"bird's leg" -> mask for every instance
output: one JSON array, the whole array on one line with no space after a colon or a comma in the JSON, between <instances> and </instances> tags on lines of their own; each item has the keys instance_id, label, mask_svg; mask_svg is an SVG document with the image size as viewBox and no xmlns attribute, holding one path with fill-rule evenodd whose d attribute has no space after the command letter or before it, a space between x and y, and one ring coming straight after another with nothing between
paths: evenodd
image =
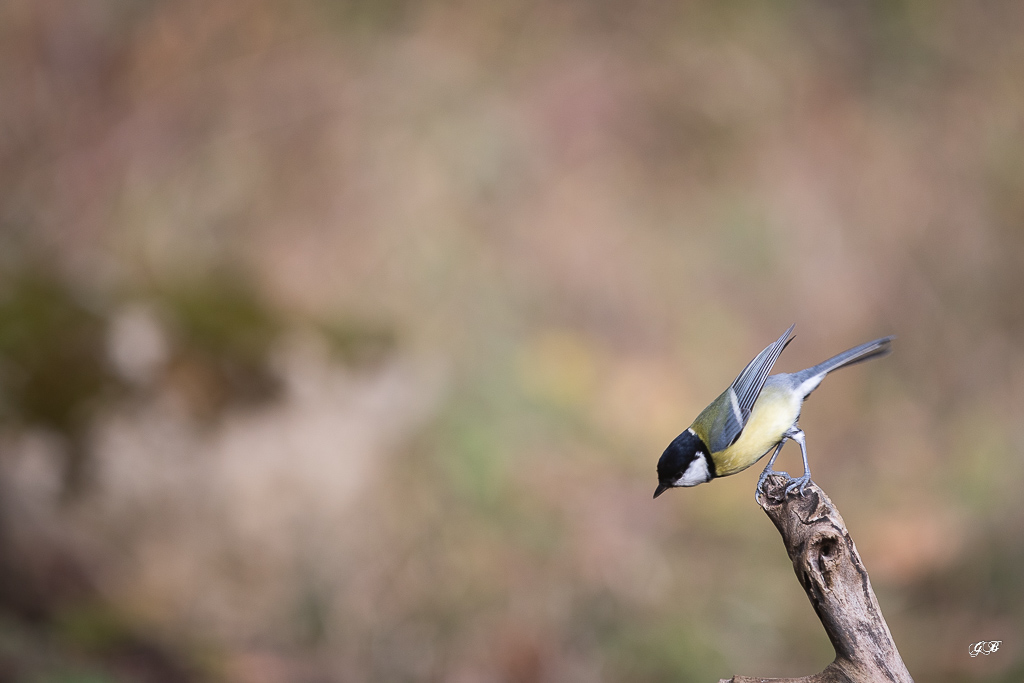
<instances>
[{"instance_id":1,"label":"bird's leg","mask_svg":"<svg viewBox=\"0 0 1024 683\"><path fill-rule=\"evenodd\" d=\"M785 490L786 495L795 489L798 489L801 496L804 496L804 489L811 480L809 465L806 452L805 435L803 431L795 428L788 436L798 443L801 449L802 456L803 460L804 472L802 476L791 481Z\"/></svg>"},{"instance_id":2,"label":"bird's leg","mask_svg":"<svg viewBox=\"0 0 1024 683\"><path fill-rule=\"evenodd\" d=\"M755 491L755 501L758 502L758 496L763 493L763 485L765 481L770 474L785 474L788 479L792 479L787 473L781 472L776 472L773 468L774 463L781 451L787 438L785 434L777 446L768 463L759 478Z\"/></svg>"}]
</instances>

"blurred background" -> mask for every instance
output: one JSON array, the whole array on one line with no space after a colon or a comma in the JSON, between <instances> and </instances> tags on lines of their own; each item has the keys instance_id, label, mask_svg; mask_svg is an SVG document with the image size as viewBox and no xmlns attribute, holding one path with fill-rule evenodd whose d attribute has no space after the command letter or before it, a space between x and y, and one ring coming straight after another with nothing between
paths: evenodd
<instances>
[{"instance_id":1,"label":"blurred background","mask_svg":"<svg viewBox=\"0 0 1024 683\"><path fill-rule=\"evenodd\" d=\"M1015 2L675 2L318 0L8 0L0 5L0 682L530 682L711 681L737 674L796 677L821 670L833 655L774 529L752 498L758 470L651 501L659 453L757 352L795 321L797 337L776 368L792 372L875 336L898 334L893 356L831 376L802 412L814 476L843 512L907 665L918 681L1024 681L1024 434L1024 6ZM1001 639L998 653L970 658L970 643ZM786 447L781 466L799 472L798 449Z\"/></svg>"}]
</instances>

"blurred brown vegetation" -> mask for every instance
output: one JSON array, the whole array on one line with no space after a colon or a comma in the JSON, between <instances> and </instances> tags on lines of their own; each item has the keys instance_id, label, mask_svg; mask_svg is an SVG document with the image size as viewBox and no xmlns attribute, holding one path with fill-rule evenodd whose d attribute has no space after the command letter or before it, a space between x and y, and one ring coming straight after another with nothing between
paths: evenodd
<instances>
[{"instance_id":1,"label":"blurred brown vegetation","mask_svg":"<svg viewBox=\"0 0 1024 683\"><path fill-rule=\"evenodd\" d=\"M650 501L659 452L759 349L794 321L799 335L778 366L793 371L876 335L898 334L894 356L832 376L807 404L803 417L815 479L842 509L909 669L919 681L1018 681L1024 678L1024 436L1024 7L1015 2L664 2L248 1L8 0L0 15L0 681L703 681L738 673L786 676L821 670L831 653L773 529L753 502L754 472ZM970 659L969 643L1002 639L998 653Z\"/></svg>"}]
</instances>

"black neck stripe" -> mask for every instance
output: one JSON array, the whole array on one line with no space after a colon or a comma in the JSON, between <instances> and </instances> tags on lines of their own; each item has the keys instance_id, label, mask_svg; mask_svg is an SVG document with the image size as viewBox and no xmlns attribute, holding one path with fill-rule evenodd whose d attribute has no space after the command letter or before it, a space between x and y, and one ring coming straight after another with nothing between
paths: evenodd
<instances>
[{"instance_id":1,"label":"black neck stripe","mask_svg":"<svg viewBox=\"0 0 1024 683\"><path fill-rule=\"evenodd\" d=\"M710 451L703 439L694 432L699 444L698 448L705 460L708 466L708 470L711 478L714 478L718 476L714 460L711 456Z\"/></svg>"}]
</instances>

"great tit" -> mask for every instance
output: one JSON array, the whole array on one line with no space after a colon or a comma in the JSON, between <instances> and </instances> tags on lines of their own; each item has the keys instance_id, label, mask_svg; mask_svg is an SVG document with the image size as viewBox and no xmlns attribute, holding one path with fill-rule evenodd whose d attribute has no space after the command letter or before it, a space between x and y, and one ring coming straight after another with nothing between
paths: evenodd
<instances>
[{"instance_id":1,"label":"great tit","mask_svg":"<svg viewBox=\"0 0 1024 683\"><path fill-rule=\"evenodd\" d=\"M821 382L826 375L834 370L889 354L892 337L885 337L854 347L810 368L793 373L768 374L776 360L792 339L793 325L776 341L755 357L724 392L700 413L690 426L670 443L657 464L659 483L654 494L655 499L669 488L695 486L719 477L735 474L751 466L774 448L774 452L759 479L755 493L755 500L769 474L783 474L789 481L784 493L799 489L801 496L810 478L804 433L797 425L803 401ZM787 439L795 440L801 448L804 472L800 478L793 478L784 472L776 472L771 468Z\"/></svg>"}]
</instances>

